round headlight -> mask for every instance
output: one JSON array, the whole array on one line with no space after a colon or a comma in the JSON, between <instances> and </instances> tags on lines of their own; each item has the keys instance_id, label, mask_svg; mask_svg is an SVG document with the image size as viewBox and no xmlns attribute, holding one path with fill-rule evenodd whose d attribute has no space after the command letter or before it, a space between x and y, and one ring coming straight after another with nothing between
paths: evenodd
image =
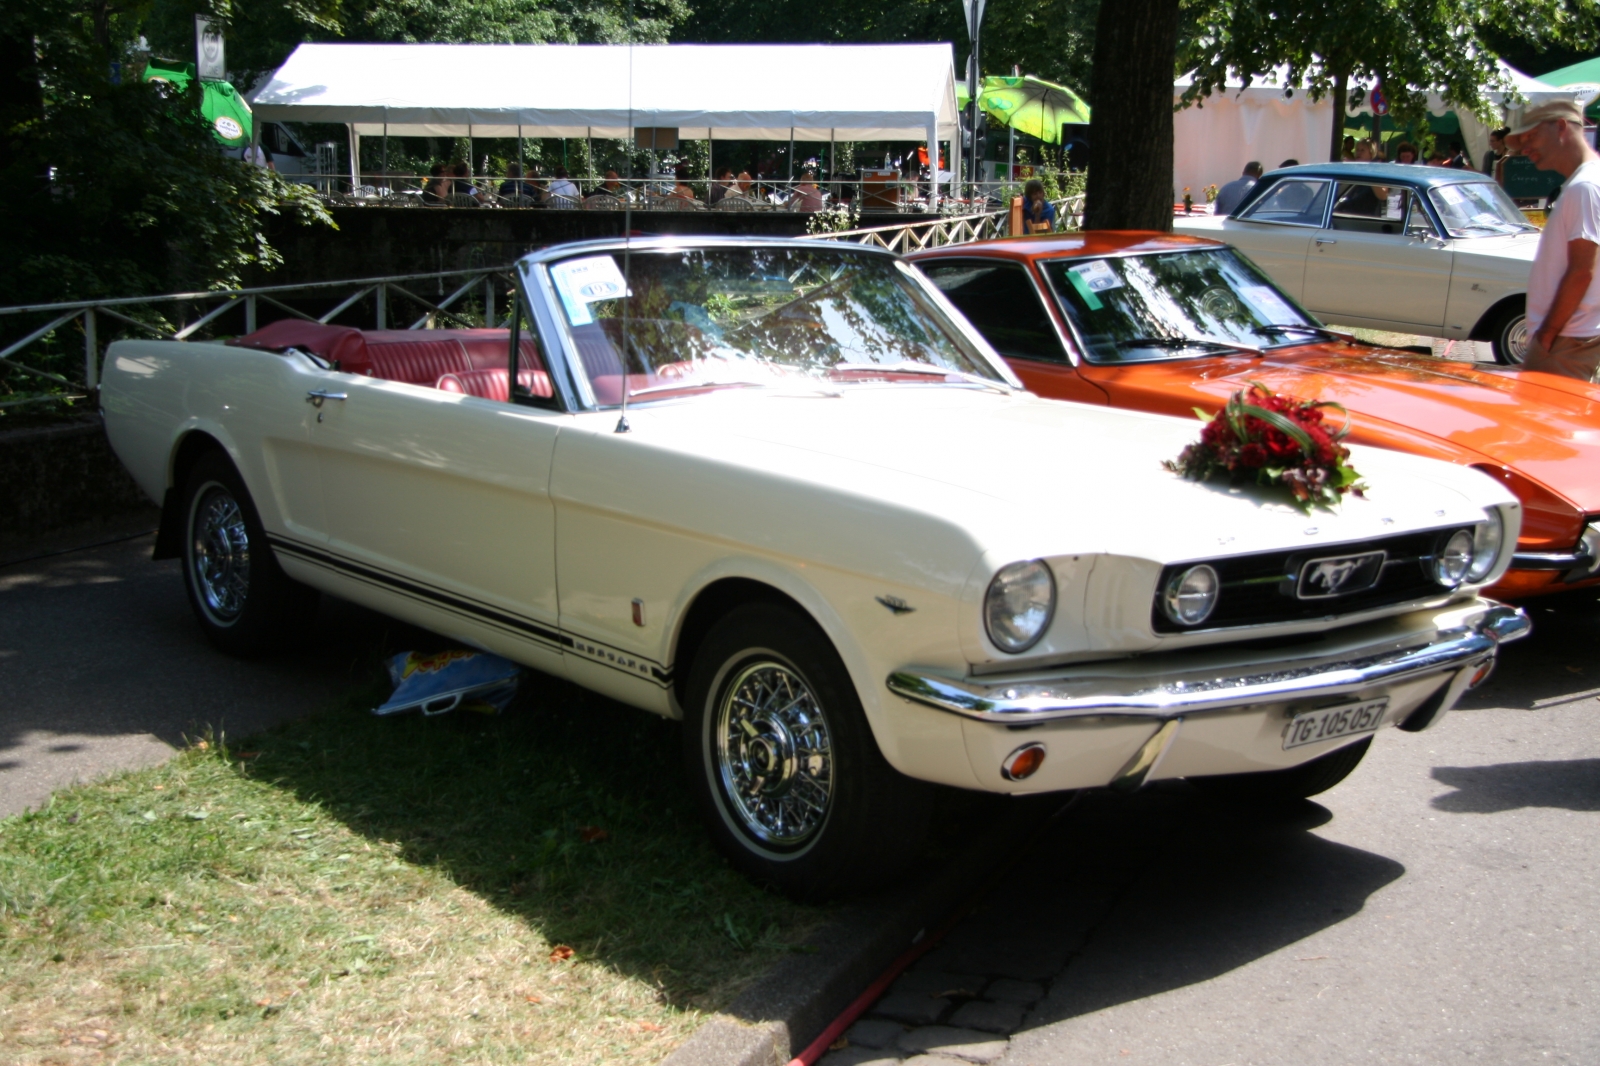
<instances>
[{"instance_id":1,"label":"round headlight","mask_svg":"<svg viewBox=\"0 0 1600 1066\"><path fill-rule=\"evenodd\" d=\"M1216 604L1220 590L1220 580L1212 566L1201 564L1175 574L1170 578L1163 592L1162 607L1168 618L1175 623L1185 626L1199 625L1208 618Z\"/></svg>"},{"instance_id":2,"label":"round headlight","mask_svg":"<svg viewBox=\"0 0 1600 1066\"><path fill-rule=\"evenodd\" d=\"M1474 551L1474 537L1471 531L1463 529L1454 532L1436 553L1433 560L1433 576L1438 584L1451 588L1458 586L1466 577L1473 561Z\"/></svg>"},{"instance_id":3,"label":"round headlight","mask_svg":"<svg viewBox=\"0 0 1600 1066\"><path fill-rule=\"evenodd\" d=\"M1052 619L1056 597L1055 584L1049 567L1039 560L1010 564L999 571L990 583L985 599L984 620L990 640L1002 650L1014 654L1026 651L1040 639Z\"/></svg>"},{"instance_id":4,"label":"round headlight","mask_svg":"<svg viewBox=\"0 0 1600 1066\"><path fill-rule=\"evenodd\" d=\"M1486 513L1487 521L1474 528L1472 563L1467 573L1467 580L1474 582L1483 580L1494 568L1502 546L1504 535L1504 521L1498 508L1487 508Z\"/></svg>"}]
</instances>

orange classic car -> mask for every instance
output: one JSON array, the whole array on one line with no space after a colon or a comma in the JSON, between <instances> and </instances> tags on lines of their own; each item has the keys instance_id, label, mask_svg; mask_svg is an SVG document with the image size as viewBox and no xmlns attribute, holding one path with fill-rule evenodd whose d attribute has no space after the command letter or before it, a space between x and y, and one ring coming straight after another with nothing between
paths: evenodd
<instances>
[{"instance_id":1,"label":"orange classic car","mask_svg":"<svg viewBox=\"0 0 1600 1066\"><path fill-rule=\"evenodd\" d=\"M1046 397L1192 417L1196 408L1214 413L1233 392L1256 380L1287 396L1338 402L1350 412L1350 440L1471 465L1502 481L1524 504L1524 520L1513 567L1489 593L1510 600L1600 583L1600 386L1545 374L1452 361L1367 344L1323 326L1240 252L1214 241L1156 232L1098 232L1016 238L943 247L908 256L987 337L1031 391Z\"/></svg>"}]
</instances>

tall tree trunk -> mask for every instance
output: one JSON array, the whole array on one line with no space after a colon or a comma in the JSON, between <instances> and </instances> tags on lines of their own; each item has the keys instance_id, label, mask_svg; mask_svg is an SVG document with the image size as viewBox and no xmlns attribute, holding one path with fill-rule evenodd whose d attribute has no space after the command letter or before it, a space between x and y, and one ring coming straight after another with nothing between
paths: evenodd
<instances>
[{"instance_id":1,"label":"tall tree trunk","mask_svg":"<svg viewBox=\"0 0 1600 1066\"><path fill-rule=\"evenodd\" d=\"M1102 3L1098 14L1091 81L1092 95L1090 141L1094 155L1087 178L1085 228L1171 230L1173 218L1173 91L1179 0L1123 0L1119 3Z\"/></svg>"},{"instance_id":2,"label":"tall tree trunk","mask_svg":"<svg viewBox=\"0 0 1600 1066\"><path fill-rule=\"evenodd\" d=\"M1344 123L1347 107L1349 73L1341 70L1335 74L1335 83L1332 93L1333 115L1331 120L1330 149L1329 162L1342 162L1342 147Z\"/></svg>"}]
</instances>

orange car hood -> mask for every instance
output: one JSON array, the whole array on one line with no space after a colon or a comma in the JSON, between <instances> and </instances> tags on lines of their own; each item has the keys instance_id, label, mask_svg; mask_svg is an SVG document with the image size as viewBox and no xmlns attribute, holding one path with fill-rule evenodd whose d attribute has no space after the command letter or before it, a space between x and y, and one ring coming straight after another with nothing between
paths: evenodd
<instances>
[{"instance_id":1,"label":"orange car hood","mask_svg":"<svg viewBox=\"0 0 1600 1066\"><path fill-rule=\"evenodd\" d=\"M1336 346L1292 348L1260 360L1236 358L1118 368L1128 384L1143 371L1169 371L1168 388L1186 384L1197 394L1197 405L1211 410L1252 379L1288 395L1342 403L1352 414L1352 440L1468 462L1492 461L1518 470L1589 514L1600 512L1600 388L1541 374L1477 369L1474 365L1386 350L1344 354ZM1453 454L1439 450L1437 440L1449 441Z\"/></svg>"}]
</instances>

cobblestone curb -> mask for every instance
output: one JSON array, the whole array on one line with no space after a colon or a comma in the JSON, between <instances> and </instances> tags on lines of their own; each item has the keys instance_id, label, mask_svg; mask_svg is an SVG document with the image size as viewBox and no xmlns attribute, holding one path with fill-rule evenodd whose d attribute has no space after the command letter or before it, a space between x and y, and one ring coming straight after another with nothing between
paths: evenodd
<instances>
[{"instance_id":1,"label":"cobblestone curb","mask_svg":"<svg viewBox=\"0 0 1600 1066\"><path fill-rule=\"evenodd\" d=\"M941 861L925 863L889 890L847 905L834 920L810 938L806 945L814 952L786 957L669 1055L659 1066L783 1066L802 1050L903 952L912 947L967 901L984 879L1008 859L1015 846L1048 811L1033 805L1002 818L999 825L985 828L984 839Z\"/></svg>"}]
</instances>

